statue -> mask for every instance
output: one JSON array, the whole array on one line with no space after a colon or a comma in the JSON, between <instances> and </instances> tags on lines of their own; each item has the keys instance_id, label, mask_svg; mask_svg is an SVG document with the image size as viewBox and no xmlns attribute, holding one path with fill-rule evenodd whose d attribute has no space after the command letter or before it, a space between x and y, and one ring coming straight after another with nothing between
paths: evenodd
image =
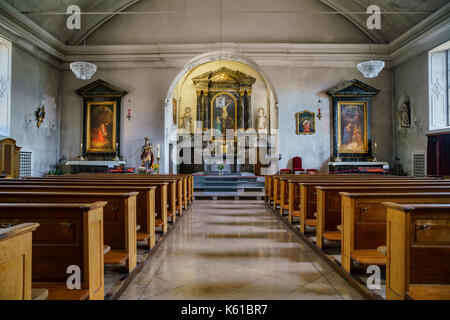
<instances>
[{"instance_id":1,"label":"statue","mask_svg":"<svg viewBox=\"0 0 450 320\"><path fill-rule=\"evenodd\" d=\"M190 107L186 107L185 112L185 113L182 117L182 127L189 132L192 132L193 126L192 128L193 123L193 119Z\"/></svg>"},{"instance_id":2,"label":"statue","mask_svg":"<svg viewBox=\"0 0 450 320\"><path fill-rule=\"evenodd\" d=\"M142 166L146 168L146 170L149 170L151 166L152 166L154 162L153 147L151 143L150 144L149 139L150 138L146 137L144 146L140 149L141 153Z\"/></svg>"},{"instance_id":3,"label":"statue","mask_svg":"<svg viewBox=\"0 0 450 320\"><path fill-rule=\"evenodd\" d=\"M404 102L402 105L400 112L400 121L401 127L406 128L410 128L411 126L411 112L409 102Z\"/></svg>"},{"instance_id":4,"label":"statue","mask_svg":"<svg viewBox=\"0 0 450 320\"><path fill-rule=\"evenodd\" d=\"M257 112L257 131L263 131L267 130L267 123L268 117L265 115L264 108L259 108Z\"/></svg>"}]
</instances>

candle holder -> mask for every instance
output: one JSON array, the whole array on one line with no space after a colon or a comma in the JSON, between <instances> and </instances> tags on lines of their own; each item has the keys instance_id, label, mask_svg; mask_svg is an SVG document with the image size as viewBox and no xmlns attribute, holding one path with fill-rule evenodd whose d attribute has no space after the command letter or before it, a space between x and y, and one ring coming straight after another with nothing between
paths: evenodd
<instances>
[{"instance_id":1,"label":"candle holder","mask_svg":"<svg viewBox=\"0 0 450 320\"><path fill-rule=\"evenodd\" d=\"M376 155L377 148L378 146L376 142L374 144L374 156L372 161L374 162L378 162Z\"/></svg>"},{"instance_id":2,"label":"candle holder","mask_svg":"<svg viewBox=\"0 0 450 320\"><path fill-rule=\"evenodd\" d=\"M79 160L81 161L85 161L85 158L83 156L83 143L81 143L80 148L80 153Z\"/></svg>"},{"instance_id":3,"label":"candle holder","mask_svg":"<svg viewBox=\"0 0 450 320\"><path fill-rule=\"evenodd\" d=\"M119 156L118 155L118 143L116 143L116 150L115 151L116 155L114 159L115 162L119 162L120 160Z\"/></svg>"},{"instance_id":4,"label":"candle holder","mask_svg":"<svg viewBox=\"0 0 450 320\"><path fill-rule=\"evenodd\" d=\"M337 147L337 157L335 158L335 162L342 162L342 158L341 160L340 155L339 148L340 150L340 144L338 144Z\"/></svg>"}]
</instances>

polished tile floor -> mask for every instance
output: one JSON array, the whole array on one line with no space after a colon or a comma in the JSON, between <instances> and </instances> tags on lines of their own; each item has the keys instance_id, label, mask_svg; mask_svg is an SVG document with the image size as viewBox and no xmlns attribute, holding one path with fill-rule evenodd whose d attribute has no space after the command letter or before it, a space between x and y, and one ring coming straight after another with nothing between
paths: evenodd
<instances>
[{"instance_id":1,"label":"polished tile floor","mask_svg":"<svg viewBox=\"0 0 450 320\"><path fill-rule=\"evenodd\" d=\"M153 255L119 299L173 300L180 299L325 299L363 299L354 289L293 233L284 226L265 206L261 201L205 201L194 201L189 214L181 221Z\"/></svg>"}]
</instances>

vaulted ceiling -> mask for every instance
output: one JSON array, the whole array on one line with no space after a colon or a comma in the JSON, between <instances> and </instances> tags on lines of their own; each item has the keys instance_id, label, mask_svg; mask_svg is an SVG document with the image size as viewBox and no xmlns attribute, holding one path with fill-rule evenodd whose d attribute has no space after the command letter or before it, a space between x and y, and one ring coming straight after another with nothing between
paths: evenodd
<instances>
[{"instance_id":1,"label":"vaulted ceiling","mask_svg":"<svg viewBox=\"0 0 450 320\"><path fill-rule=\"evenodd\" d=\"M111 12L133 11L134 4L161 0L27 0L3 0L19 11L65 44L79 44L114 16ZM448 0L310 0L318 3L326 5L329 10L337 12L343 16L349 21L374 43L389 43L423 20L437 10L448 3ZM100 12L100 14L88 15L83 15L83 29L78 31L70 31L65 27L66 21L66 16L61 14L51 14L51 12L65 12L68 6L73 4L77 5L85 12ZM382 30L368 30L366 26L367 15L362 14L370 4L378 4L384 13L382 20ZM189 10L191 4L197 2L211 10L218 10L219 0L198 0L193 2L185 0L164 0L169 4L167 9L171 9L170 3L176 1L184 3L185 10ZM223 9L236 10L244 8L247 0L228 0L223 2ZM288 12L290 4L294 2L287 0L276 0L272 6ZM308 11L308 8L300 9L296 6L295 10ZM318 44L326 39L317 39ZM268 8L261 8L262 12Z\"/></svg>"}]
</instances>

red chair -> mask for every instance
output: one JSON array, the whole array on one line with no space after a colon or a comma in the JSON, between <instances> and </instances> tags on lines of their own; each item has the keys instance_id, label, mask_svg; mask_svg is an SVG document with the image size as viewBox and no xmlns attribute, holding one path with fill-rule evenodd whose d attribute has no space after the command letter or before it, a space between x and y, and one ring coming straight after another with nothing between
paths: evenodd
<instances>
[{"instance_id":1,"label":"red chair","mask_svg":"<svg viewBox=\"0 0 450 320\"><path fill-rule=\"evenodd\" d=\"M297 172L304 173L305 170L302 167L302 158L298 157L294 157L293 160L293 171L295 175Z\"/></svg>"},{"instance_id":2,"label":"red chair","mask_svg":"<svg viewBox=\"0 0 450 320\"><path fill-rule=\"evenodd\" d=\"M280 174L290 174L293 172L289 169L280 169Z\"/></svg>"},{"instance_id":3,"label":"red chair","mask_svg":"<svg viewBox=\"0 0 450 320\"><path fill-rule=\"evenodd\" d=\"M308 169L306 170L307 174L317 174L320 172L316 169Z\"/></svg>"}]
</instances>

